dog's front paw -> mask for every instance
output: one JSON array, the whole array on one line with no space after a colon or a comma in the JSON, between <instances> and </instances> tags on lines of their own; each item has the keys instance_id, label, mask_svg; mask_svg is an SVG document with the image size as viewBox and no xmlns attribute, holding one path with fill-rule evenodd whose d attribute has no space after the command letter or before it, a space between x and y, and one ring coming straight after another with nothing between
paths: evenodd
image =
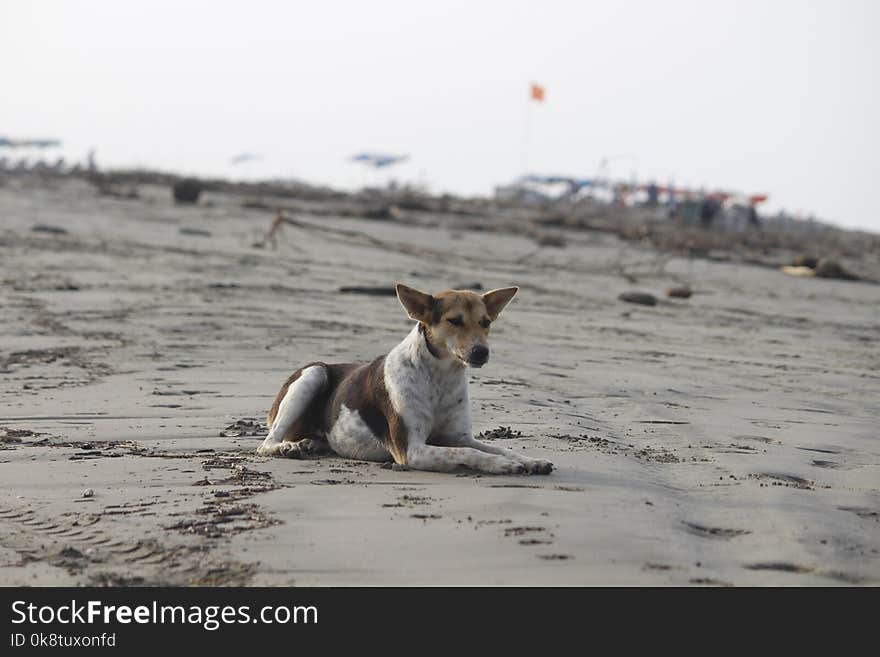
<instances>
[{"instance_id":1,"label":"dog's front paw","mask_svg":"<svg viewBox=\"0 0 880 657\"><path fill-rule=\"evenodd\" d=\"M256 450L256 454L260 456L272 456L276 454L279 444L271 441L267 438L260 445Z\"/></svg>"},{"instance_id":2,"label":"dog's front paw","mask_svg":"<svg viewBox=\"0 0 880 657\"><path fill-rule=\"evenodd\" d=\"M271 434L264 439L264 440L256 450L256 455L267 457L282 457L287 456L286 449L293 443L277 441Z\"/></svg>"},{"instance_id":3,"label":"dog's front paw","mask_svg":"<svg viewBox=\"0 0 880 657\"><path fill-rule=\"evenodd\" d=\"M540 459L529 459L523 462L526 470L529 474L549 474L554 469L554 465L548 461Z\"/></svg>"}]
</instances>

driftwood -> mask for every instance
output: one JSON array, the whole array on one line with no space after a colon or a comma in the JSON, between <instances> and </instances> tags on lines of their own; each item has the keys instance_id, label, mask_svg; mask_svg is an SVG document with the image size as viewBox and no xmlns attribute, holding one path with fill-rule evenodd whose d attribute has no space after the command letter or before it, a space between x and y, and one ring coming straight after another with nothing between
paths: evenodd
<instances>
[{"instance_id":1,"label":"driftwood","mask_svg":"<svg viewBox=\"0 0 880 657\"><path fill-rule=\"evenodd\" d=\"M626 293L619 294L619 300L630 303L649 306L653 306L657 304L657 300L655 296L647 293L635 292L630 292Z\"/></svg>"},{"instance_id":2,"label":"driftwood","mask_svg":"<svg viewBox=\"0 0 880 657\"><path fill-rule=\"evenodd\" d=\"M394 287L384 286L368 287L370 286L345 286L339 288L339 292L342 293L359 294L373 296L396 296L396 291Z\"/></svg>"},{"instance_id":3,"label":"driftwood","mask_svg":"<svg viewBox=\"0 0 880 657\"><path fill-rule=\"evenodd\" d=\"M429 256L449 259L451 254L447 252L436 250L410 244L383 240L361 231L319 225L284 216L284 223L306 230L344 237L381 249L420 257Z\"/></svg>"}]
</instances>

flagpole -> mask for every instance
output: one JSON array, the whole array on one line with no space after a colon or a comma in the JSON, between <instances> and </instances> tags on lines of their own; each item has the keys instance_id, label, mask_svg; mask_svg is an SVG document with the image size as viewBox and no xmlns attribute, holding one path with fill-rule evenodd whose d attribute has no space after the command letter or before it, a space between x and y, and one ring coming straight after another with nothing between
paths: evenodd
<instances>
[{"instance_id":1,"label":"flagpole","mask_svg":"<svg viewBox=\"0 0 880 657\"><path fill-rule=\"evenodd\" d=\"M521 159L521 170L523 176L528 175L528 169L529 151L531 132L532 104L531 90L530 86L530 91L526 98L525 118Z\"/></svg>"}]
</instances>

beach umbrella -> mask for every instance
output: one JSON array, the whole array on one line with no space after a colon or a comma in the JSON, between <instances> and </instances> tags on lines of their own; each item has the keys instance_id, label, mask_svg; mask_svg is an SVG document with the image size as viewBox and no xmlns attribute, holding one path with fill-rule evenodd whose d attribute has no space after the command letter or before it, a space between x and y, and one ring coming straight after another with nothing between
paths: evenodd
<instances>
[{"instance_id":1,"label":"beach umbrella","mask_svg":"<svg viewBox=\"0 0 880 657\"><path fill-rule=\"evenodd\" d=\"M30 148L44 148L61 147L61 141L53 139L22 139L18 140L5 137L0 137L0 147L17 148L21 147Z\"/></svg>"},{"instance_id":2,"label":"beach umbrella","mask_svg":"<svg viewBox=\"0 0 880 657\"><path fill-rule=\"evenodd\" d=\"M230 159L230 163L234 165L240 164L248 162L263 159L259 154L245 152L234 156Z\"/></svg>"},{"instance_id":3,"label":"beach umbrella","mask_svg":"<svg viewBox=\"0 0 880 657\"><path fill-rule=\"evenodd\" d=\"M358 162L377 169L388 167L408 159L409 155L393 155L381 153L362 152L356 154L351 157L351 161Z\"/></svg>"}]
</instances>

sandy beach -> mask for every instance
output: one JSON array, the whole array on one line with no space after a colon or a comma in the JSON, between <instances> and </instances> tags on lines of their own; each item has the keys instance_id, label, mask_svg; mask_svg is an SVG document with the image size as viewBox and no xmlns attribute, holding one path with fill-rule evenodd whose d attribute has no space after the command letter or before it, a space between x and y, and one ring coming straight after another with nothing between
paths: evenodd
<instances>
[{"instance_id":1,"label":"sandy beach","mask_svg":"<svg viewBox=\"0 0 880 657\"><path fill-rule=\"evenodd\" d=\"M209 191L198 206L175 205L166 186L140 184L132 198L100 194L83 178L18 176L0 184L0 585L876 585L880 580L880 285L788 276L773 267L669 255L604 232L557 228L566 247L541 246L528 231L490 231L483 216L404 209L394 220L344 216L325 201L263 198ZM342 286L389 286L398 280L428 291L467 286L522 288L493 331L491 363L470 376L474 426L489 440L556 463L550 476L487 476L417 472L333 457L305 461L256 457L271 399L290 372L308 361L367 360L386 352L405 336L410 325L395 297L339 292ZM275 247L256 247L279 205L294 222L283 226ZM866 276L880 278L877 254L845 264ZM638 291L657 296L655 307L624 303L618 295ZM664 291L680 284L694 289L689 299L669 299Z\"/></svg>"}]
</instances>

